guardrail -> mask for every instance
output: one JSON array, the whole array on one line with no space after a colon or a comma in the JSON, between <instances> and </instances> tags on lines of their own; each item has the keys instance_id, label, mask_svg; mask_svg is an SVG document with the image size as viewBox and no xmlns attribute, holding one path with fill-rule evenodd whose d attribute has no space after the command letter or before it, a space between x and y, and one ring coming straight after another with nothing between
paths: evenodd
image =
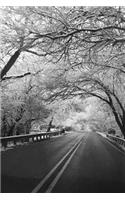
<instances>
[{"instance_id":1,"label":"guardrail","mask_svg":"<svg viewBox=\"0 0 125 200\"><path fill-rule=\"evenodd\" d=\"M113 141L120 146L125 148L125 139L120 138L115 136L110 136L112 135L107 134L108 139L109 138Z\"/></svg>"},{"instance_id":2,"label":"guardrail","mask_svg":"<svg viewBox=\"0 0 125 200\"><path fill-rule=\"evenodd\" d=\"M15 146L17 143L18 142L22 142L20 143L29 142L37 142L43 140L49 139L53 136L60 135L64 132L60 130L61 131L49 132L39 133L24 135L20 135L5 137L0 137L1 145L5 148L11 143L12 145L12 142Z\"/></svg>"}]
</instances>

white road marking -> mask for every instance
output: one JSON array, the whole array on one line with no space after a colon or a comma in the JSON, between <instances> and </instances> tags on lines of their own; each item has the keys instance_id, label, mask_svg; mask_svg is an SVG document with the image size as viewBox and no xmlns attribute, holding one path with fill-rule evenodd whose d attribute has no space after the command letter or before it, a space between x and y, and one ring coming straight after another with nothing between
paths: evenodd
<instances>
[{"instance_id":1,"label":"white road marking","mask_svg":"<svg viewBox=\"0 0 125 200\"><path fill-rule=\"evenodd\" d=\"M112 143L113 141L107 138L106 139L106 140L108 143L109 144L116 150L120 152L121 154L125 155L125 152L121 150L116 146L114 146L116 145Z\"/></svg>"},{"instance_id":2,"label":"white road marking","mask_svg":"<svg viewBox=\"0 0 125 200\"><path fill-rule=\"evenodd\" d=\"M77 146L82 139L83 137L78 141L78 142L73 145L73 146L65 155L55 166L53 169L52 167L52 169L40 182L32 191L31 193L36 193L40 190L47 180L48 180L58 167L70 153L74 148L76 146Z\"/></svg>"}]
</instances>

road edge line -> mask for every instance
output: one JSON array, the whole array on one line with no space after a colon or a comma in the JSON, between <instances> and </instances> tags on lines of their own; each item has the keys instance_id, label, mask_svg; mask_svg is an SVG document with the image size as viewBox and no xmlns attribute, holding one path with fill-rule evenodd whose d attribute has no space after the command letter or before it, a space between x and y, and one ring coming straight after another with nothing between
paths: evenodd
<instances>
[{"instance_id":1,"label":"road edge line","mask_svg":"<svg viewBox=\"0 0 125 200\"><path fill-rule=\"evenodd\" d=\"M118 151L125 156L125 151L120 149L120 148L115 145L116 144L111 141L113 140L111 140L107 137L105 137L102 135L98 133L96 134L100 135L102 138L106 139L106 140L108 143L109 144L116 150Z\"/></svg>"}]
</instances>

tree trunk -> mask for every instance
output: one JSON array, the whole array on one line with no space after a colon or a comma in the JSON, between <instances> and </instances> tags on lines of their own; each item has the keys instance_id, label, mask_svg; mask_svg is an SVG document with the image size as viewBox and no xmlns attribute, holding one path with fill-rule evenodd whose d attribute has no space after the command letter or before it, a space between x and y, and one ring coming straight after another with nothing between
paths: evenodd
<instances>
[{"instance_id":1,"label":"tree trunk","mask_svg":"<svg viewBox=\"0 0 125 200\"><path fill-rule=\"evenodd\" d=\"M47 130L48 133L50 131L52 126L53 118L52 118L49 123Z\"/></svg>"},{"instance_id":2,"label":"tree trunk","mask_svg":"<svg viewBox=\"0 0 125 200\"><path fill-rule=\"evenodd\" d=\"M25 134L29 134L30 133L31 125L32 120L28 120L25 125Z\"/></svg>"},{"instance_id":3,"label":"tree trunk","mask_svg":"<svg viewBox=\"0 0 125 200\"><path fill-rule=\"evenodd\" d=\"M123 135L125 139L125 127L124 120L125 116L124 112L122 117L121 119L115 108L113 104L112 98L111 98L110 94L107 93L107 94L109 98L109 103L108 103L112 110L113 114L115 118L115 120L117 124L120 129L122 134L123 134ZM121 106L123 105L120 106L123 112L123 108Z\"/></svg>"},{"instance_id":4,"label":"tree trunk","mask_svg":"<svg viewBox=\"0 0 125 200\"><path fill-rule=\"evenodd\" d=\"M8 62L4 67L1 72L1 79L3 79L3 78L13 65L19 56L20 54L20 49L18 50L13 54L15 55L12 55Z\"/></svg>"},{"instance_id":5,"label":"tree trunk","mask_svg":"<svg viewBox=\"0 0 125 200\"><path fill-rule=\"evenodd\" d=\"M116 109L115 111L113 107L112 110L116 121L118 125L118 126L120 129L125 139L125 119L123 119L122 118L122 122L121 124L120 119L117 112L116 113ZM122 117L124 118L124 116Z\"/></svg>"},{"instance_id":6,"label":"tree trunk","mask_svg":"<svg viewBox=\"0 0 125 200\"><path fill-rule=\"evenodd\" d=\"M8 133L6 120L5 114L1 120L1 136L3 137L7 136L7 131Z\"/></svg>"},{"instance_id":7,"label":"tree trunk","mask_svg":"<svg viewBox=\"0 0 125 200\"><path fill-rule=\"evenodd\" d=\"M122 133L124 137L125 140L125 111L123 114L122 125L123 125L122 132Z\"/></svg>"},{"instance_id":8,"label":"tree trunk","mask_svg":"<svg viewBox=\"0 0 125 200\"><path fill-rule=\"evenodd\" d=\"M15 125L14 123L10 128L7 135L9 136L13 136L14 134L13 135L14 131Z\"/></svg>"}]
</instances>

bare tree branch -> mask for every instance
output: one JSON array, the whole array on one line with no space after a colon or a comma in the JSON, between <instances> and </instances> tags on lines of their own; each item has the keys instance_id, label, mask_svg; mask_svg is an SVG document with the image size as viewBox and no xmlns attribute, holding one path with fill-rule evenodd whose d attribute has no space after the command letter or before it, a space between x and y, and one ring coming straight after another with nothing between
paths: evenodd
<instances>
[{"instance_id":1,"label":"bare tree branch","mask_svg":"<svg viewBox=\"0 0 125 200\"><path fill-rule=\"evenodd\" d=\"M29 72L26 73L18 76L12 76L6 77L6 76L2 78L1 82L2 81L6 80L15 79L22 78L26 76L31 75L31 73Z\"/></svg>"}]
</instances>

